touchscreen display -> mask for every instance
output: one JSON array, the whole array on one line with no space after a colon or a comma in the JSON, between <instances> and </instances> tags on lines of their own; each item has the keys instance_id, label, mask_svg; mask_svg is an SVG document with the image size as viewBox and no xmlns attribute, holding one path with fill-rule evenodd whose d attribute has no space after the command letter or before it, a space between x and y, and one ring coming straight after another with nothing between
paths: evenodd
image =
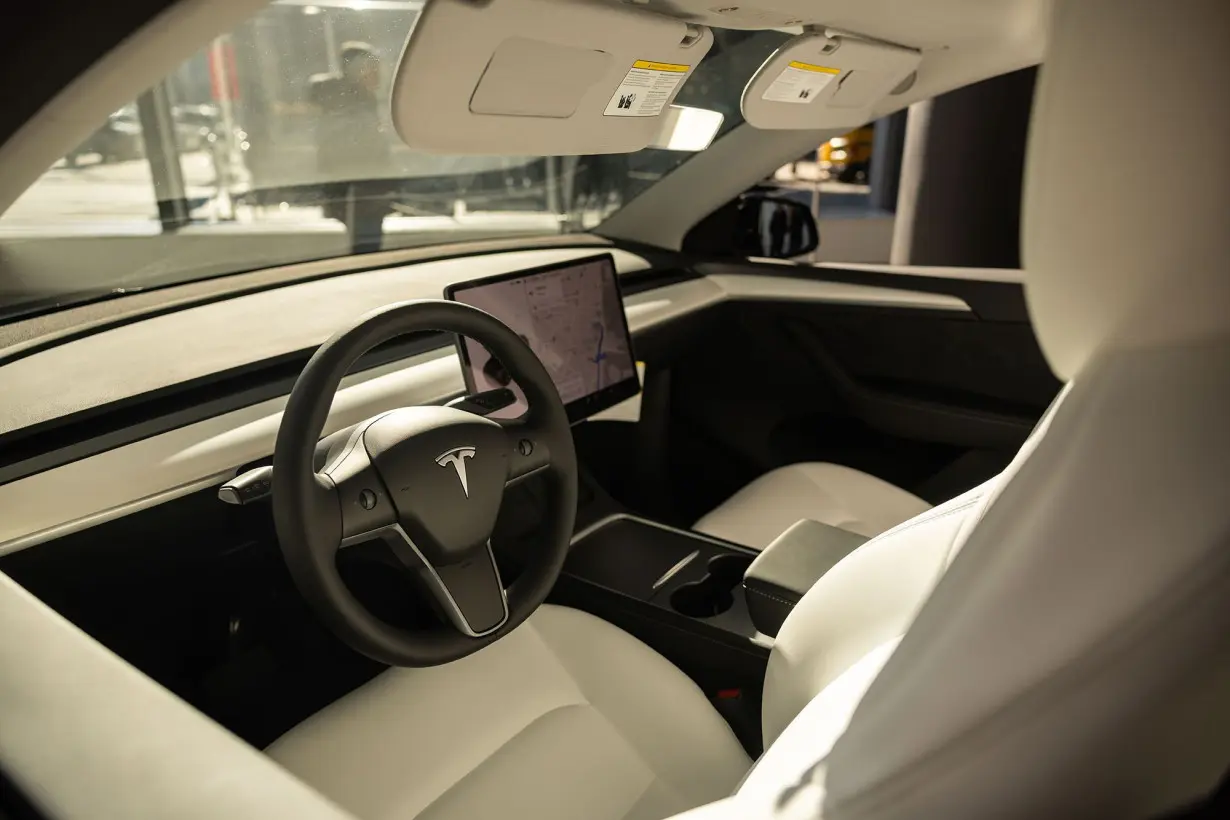
<instances>
[{"instance_id":1,"label":"touchscreen display","mask_svg":"<svg viewBox=\"0 0 1230 820\"><path fill-rule=\"evenodd\" d=\"M639 392L639 382L618 281L612 258L606 255L561 265L450 286L445 296L491 313L513 329L527 342L548 370L572 421L587 417ZM498 360L494 359L482 345L468 338L461 340L460 350L468 388L475 393L510 386L516 397L515 404L491 416L508 419L522 415L527 408L524 395Z\"/></svg>"}]
</instances>

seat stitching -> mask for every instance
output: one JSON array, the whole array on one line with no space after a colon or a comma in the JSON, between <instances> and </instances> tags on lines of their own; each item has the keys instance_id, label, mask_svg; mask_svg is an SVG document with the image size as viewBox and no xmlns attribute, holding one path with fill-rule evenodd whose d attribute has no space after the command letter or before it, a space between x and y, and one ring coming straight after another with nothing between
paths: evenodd
<instances>
[{"instance_id":1,"label":"seat stitching","mask_svg":"<svg viewBox=\"0 0 1230 820\"><path fill-rule=\"evenodd\" d=\"M544 645L559 665L569 674L577 688L586 701L610 728L615 734L619 736L651 775L650 787L654 782L661 783L681 804L686 802L681 794L674 785L661 778L653 767L649 765L638 746L598 707L592 703L579 680L571 674L571 668L559 655L549 641L540 633L536 633Z\"/></svg>"},{"instance_id":2,"label":"seat stitching","mask_svg":"<svg viewBox=\"0 0 1230 820\"><path fill-rule=\"evenodd\" d=\"M902 524L879 535L858 547L856 551L880 540L931 522L966 510L980 502L983 495L979 495L957 507L923 518L917 518Z\"/></svg>"},{"instance_id":3,"label":"seat stitching","mask_svg":"<svg viewBox=\"0 0 1230 820\"><path fill-rule=\"evenodd\" d=\"M946 572L947 568L955 558L954 550L956 550L959 539L964 531L967 540L973 529L981 523L994 500L993 497L989 503L982 504L976 519L971 526L963 531L959 527L950 542L943 557L943 563L941 569L941 573ZM985 494L979 496L977 501L981 502L985 499Z\"/></svg>"},{"instance_id":4,"label":"seat stitching","mask_svg":"<svg viewBox=\"0 0 1230 820\"><path fill-rule=\"evenodd\" d=\"M417 813L416 817L425 814L438 802L454 790L482 768L496 755L535 725L554 713L574 708L588 708L601 714L593 705L586 701L581 703L570 703L554 706L531 719L522 727L494 748L452 784L444 789Z\"/></svg>"},{"instance_id":5,"label":"seat stitching","mask_svg":"<svg viewBox=\"0 0 1230 820\"><path fill-rule=\"evenodd\" d=\"M666 784L655 774L637 796L636 799L629 804L628 809L622 816L625 817L646 797L655 784L661 783ZM672 794L679 799L681 803L686 802L676 793L671 789Z\"/></svg>"},{"instance_id":6,"label":"seat stitching","mask_svg":"<svg viewBox=\"0 0 1230 820\"><path fill-rule=\"evenodd\" d=\"M535 638L568 677L581 701L556 705L531 718L519 729L497 744L472 767L454 782L446 787L419 811L416 816L425 813L437 802L458 786L468 777L484 765L501 750L536 723L554 712L573 707L589 707L600 713L590 702L566 666L561 661L548 642L532 625L528 625Z\"/></svg>"},{"instance_id":7,"label":"seat stitching","mask_svg":"<svg viewBox=\"0 0 1230 820\"><path fill-rule=\"evenodd\" d=\"M772 594L753 587L747 587L745 584L745 590L748 592L791 607L793 608L797 603L774 595Z\"/></svg>"}]
</instances>

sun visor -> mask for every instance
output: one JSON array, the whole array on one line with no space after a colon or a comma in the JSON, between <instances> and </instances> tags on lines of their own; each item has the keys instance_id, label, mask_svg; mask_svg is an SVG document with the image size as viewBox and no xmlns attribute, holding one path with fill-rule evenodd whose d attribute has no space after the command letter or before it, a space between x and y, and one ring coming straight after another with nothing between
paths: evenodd
<instances>
[{"instance_id":1,"label":"sun visor","mask_svg":"<svg viewBox=\"0 0 1230 820\"><path fill-rule=\"evenodd\" d=\"M809 33L793 38L764 63L745 88L741 103L742 114L748 123L759 129L829 129L858 127L873 118L875 106L896 89L906 85L919 65L921 55L916 50L840 35Z\"/></svg>"},{"instance_id":2,"label":"sun visor","mask_svg":"<svg viewBox=\"0 0 1230 820\"><path fill-rule=\"evenodd\" d=\"M634 152L647 146L663 131L664 117L676 95L713 43L710 30L634 7L584 0L432 0L422 11L401 58L392 87L392 119L397 132L409 147L418 151L449 154L564 155Z\"/></svg>"}]
</instances>

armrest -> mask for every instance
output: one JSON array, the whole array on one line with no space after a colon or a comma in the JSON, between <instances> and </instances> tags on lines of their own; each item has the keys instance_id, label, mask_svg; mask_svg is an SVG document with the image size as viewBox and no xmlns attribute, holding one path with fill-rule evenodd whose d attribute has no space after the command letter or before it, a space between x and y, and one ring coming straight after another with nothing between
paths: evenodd
<instances>
[{"instance_id":1,"label":"armrest","mask_svg":"<svg viewBox=\"0 0 1230 820\"><path fill-rule=\"evenodd\" d=\"M827 572L843 558L869 539L846 530L809 520L800 520L790 527L759 554L743 576L750 616L757 631L775 637L781 625L804 594Z\"/></svg>"}]
</instances>

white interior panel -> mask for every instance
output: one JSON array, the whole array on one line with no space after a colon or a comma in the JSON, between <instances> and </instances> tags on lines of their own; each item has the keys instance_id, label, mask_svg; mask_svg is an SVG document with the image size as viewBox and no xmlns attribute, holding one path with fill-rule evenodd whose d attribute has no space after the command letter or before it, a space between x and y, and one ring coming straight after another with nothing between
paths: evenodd
<instances>
[{"instance_id":1,"label":"white interior panel","mask_svg":"<svg viewBox=\"0 0 1230 820\"><path fill-rule=\"evenodd\" d=\"M648 145L661 131L661 116L713 43L710 30L632 6L585 0L490 0L482 5L458 0L432 0L418 18L397 70L392 91L392 118L399 135L414 150L449 154L558 155L634 152Z\"/></svg>"},{"instance_id":2,"label":"white interior panel","mask_svg":"<svg viewBox=\"0 0 1230 820\"><path fill-rule=\"evenodd\" d=\"M803 25L826 26L853 32L872 38L928 49L957 48L969 43L1021 35L1032 25L1030 18L1039 3L1035 0L751 0L737 3L721 3L710 0L634 0L647 8L716 28L749 29Z\"/></svg>"},{"instance_id":3,"label":"white interior panel","mask_svg":"<svg viewBox=\"0 0 1230 820\"><path fill-rule=\"evenodd\" d=\"M962 299L948 295L797 278L739 274L714 274L706 277L722 290L726 298L738 300L819 302L832 304L873 305L889 307L965 311L971 309Z\"/></svg>"},{"instance_id":4,"label":"white interior panel","mask_svg":"<svg viewBox=\"0 0 1230 820\"><path fill-rule=\"evenodd\" d=\"M828 37L821 33L807 33L794 38L782 46L756 73L745 88L741 104L744 117L753 127L764 129L822 129L856 127L871 119L876 106L918 68L922 56L915 50L842 36Z\"/></svg>"},{"instance_id":5,"label":"white interior panel","mask_svg":"<svg viewBox=\"0 0 1230 820\"><path fill-rule=\"evenodd\" d=\"M591 256L606 249L571 248L525 251L452 258L303 282L188 308L108 329L13 361L0 368L0 394L10 399L0 405L0 433L67 416L80 410L137 396L166 386L206 377L261 359L270 359L316 346L369 311L408 299L440 299L447 284ZM618 272L625 273L649 267L645 259L625 251L613 251ZM294 316L294 322L271 322L275 316Z\"/></svg>"},{"instance_id":6,"label":"white interior panel","mask_svg":"<svg viewBox=\"0 0 1230 820\"><path fill-rule=\"evenodd\" d=\"M26 548L226 481L240 465L271 455L286 398L279 397L163 433L0 486L0 554ZM632 295L625 300L629 324L634 333L662 324L727 300L774 299L920 309L969 310L962 300L941 295L787 277L715 274ZM398 406L440 402L465 390L459 361L453 350L440 350L345 378L332 406L324 432L328 433ZM142 345L167 346L180 332L169 326L163 338L140 336ZM92 362L98 355L81 353L95 336L61 346ZM209 306L216 322L225 323L226 301ZM523 254L508 254L504 261L524 261Z\"/></svg>"},{"instance_id":7,"label":"white interior panel","mask_svg":"<svg viewBox=\"0 0 1230 820\"><path fill-rule=\"evenodd\" d=\"M295 818L299 820L356 820L257 749L232 734L73 625L0 572L0 685L0 757L4 764L4 817L13 817L6 808L23 793L34 807L23 815L70 820L177 818L181 820Z\"/></svg>"}]
</instances>

